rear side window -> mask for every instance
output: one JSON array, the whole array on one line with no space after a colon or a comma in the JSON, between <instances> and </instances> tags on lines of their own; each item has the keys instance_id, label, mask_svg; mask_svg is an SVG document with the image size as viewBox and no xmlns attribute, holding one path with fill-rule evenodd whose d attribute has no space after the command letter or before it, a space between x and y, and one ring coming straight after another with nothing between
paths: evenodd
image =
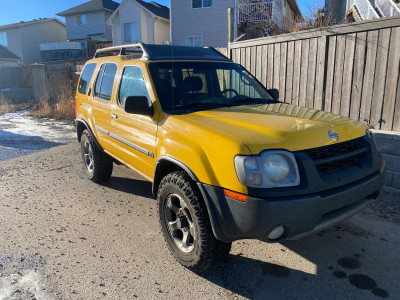
<instances>
[{"instance_id":1,"label":"rear side window","mask_svg":"<svg viewBox=\"0 0 400 300\"><path fill-rule=\"evenodd\" d=\"M82 72L78 87L78 92L81 94L86 94L88 89L89 84L96 66L96 65L97 64L93 63L85 66L83 72Z\"/></svg>"},{"instance_id":2,"label":"rear side window","mask_svg":"<svg viewBox=\"0 0 400 300\"><path fill-rule=\"evenodd\" d=\"M117 69L117 65L113 64L114 63L110 63L102 66L97 79L95 89L95 97L102 99L107 101L111 99L111 97L115 76Z\"/></svg>"},{"instance_id":3,"label":"rear side window","mask_svg":"<svg viewBox=\"0 0 400 300\"><path fill-rule=\"evenodd\" d=\"M100 97L100 88L103 75L105 66L106 65L102 65L98 74L96 81L95 87L94 96L98 98Z\"/></svg>"},{"instance_id":4,"label":"rear side window","mask_svg":"<svg viewBox=\"0 0 400 300\"><path fill-rule=\"evenodd\" d=\"M141 68L137 67L126 67L124 70L121 82L119 93L119 102L123 107L125 98L129 96L145 96L149 99L150 98L147 90L143 74Z\"/></svg>"}]
</instances>

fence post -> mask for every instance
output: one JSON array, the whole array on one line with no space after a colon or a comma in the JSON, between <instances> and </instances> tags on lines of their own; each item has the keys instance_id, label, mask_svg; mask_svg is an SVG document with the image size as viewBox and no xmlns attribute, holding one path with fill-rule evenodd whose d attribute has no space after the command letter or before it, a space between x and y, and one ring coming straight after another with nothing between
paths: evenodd
<instances>
[{"instance_id":1,"label":"fence post","mask_svg":"<svg viewBox=\"0 0 400 300\"><path fill-rule=\"evenodd\" d=\"M39 102L42 96L46 93L48 93L48 82L44 64L34 64L30 65L32 76L32 82L33 94L35 102Z\"/></svg>"}]
</instances>

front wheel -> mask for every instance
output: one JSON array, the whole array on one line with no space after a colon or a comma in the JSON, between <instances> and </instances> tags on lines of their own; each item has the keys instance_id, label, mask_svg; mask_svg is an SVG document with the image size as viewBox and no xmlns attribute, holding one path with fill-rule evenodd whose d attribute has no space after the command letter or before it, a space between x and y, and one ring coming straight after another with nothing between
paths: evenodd
<instances>
[{"instance_id":1,"label":"front wheel","mask_svg":"<svg viewBox=\"0 0 400 300\"><path fill-rule=\"evenodd\" d=\"M224 243L216 239L213 234L207 210L195 185L186 173L178 171L170 174L163 178L160 184L157 197L158 201L160 222L162 232L165 240L172 254L176 260L184 266L196 272L201 272L207 270L228 254L231 248L231 243Z\"/></svg>"},{"instance_id":2,"label":"front wheel","mask_svg":"<svg viewBox=\"0 0 400 300\"><path fill-rule=\"evenodd\" d=\"M113 162L110 156L102 152L96 144L92 135L87 131L89 130L84 130L81 137L81 150L83 166L84 170L89 179L97 183L104 181L110 178L112 173L113 167Z\"/></svg>"}]
</instances>

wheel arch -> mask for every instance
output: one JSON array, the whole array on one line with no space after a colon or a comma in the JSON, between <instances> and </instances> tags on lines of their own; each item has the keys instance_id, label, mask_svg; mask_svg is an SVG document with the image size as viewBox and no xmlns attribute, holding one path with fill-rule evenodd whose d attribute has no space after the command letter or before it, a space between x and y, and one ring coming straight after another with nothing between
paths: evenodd
<instances>
[{"instance_id":1,"label":"wheel arch","mask_svg":"<svg viewBox=\"0 0 400 300\"><path fill-rule=\"evenodd\" d=\"M170 173L177 171L182 171L186 172L191 179L195 184L201 198L206 207L211 224L212 230L216 238L221 241L226 242L233 242L230 240L225 238L220 229L217 217L214 208L213 204L206 192L193 171L186 165L182 162L175 158L170 156L162 156L157 159L153 178L152 187L152 192L155 197L157 197L158 187L163 177Z\"/></svg>"},{"instance_id":2,"label":"wheel arch","mask_svg":"<svg viewBox=\"0 0 400 300\"><path fill-rule=\"evenodd\" d=\"M82 133L86 128L93 138L94 142L95 142L97 147L103 152L105 151L103 149L97 140L96 136L94 134L89 125L85 120L78 118L77 118L75 122L76 122L76 127L78 143L79 142L81 141Z\"/></svg>"},{"instance_id":3,"label":"wheel arch","mask_svg":"<svg viewBox=\"0 0 400 300\"><path fill-rule=\"evenodd\" d=\"M192 170L182 162L175 158L170 156L165 155L158 158L156 162L153 178L152 187L152 192L155 197L157 196L158 187L163 177L172 172L181 170L186 172L194 182L198 182L198 179Z\"/></svg>"}]
</instances>

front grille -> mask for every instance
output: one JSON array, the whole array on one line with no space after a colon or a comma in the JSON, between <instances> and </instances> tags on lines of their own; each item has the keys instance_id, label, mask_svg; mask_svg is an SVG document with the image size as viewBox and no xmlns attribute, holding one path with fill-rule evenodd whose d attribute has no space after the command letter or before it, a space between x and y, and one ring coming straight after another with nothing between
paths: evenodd
<instances>
[{"instance_id":1,"label":"front grille","mask_svg":"<svg viewBox=\"0 0 400 300\"><path fill-rule=\"evenodd\" d=\"M319 173L321 174L325 174L350 167L355 166L361 166L361 162L363 161L368 150L367 143L363 142L362 138L352 140L332 145L316 148L310 149L303 151L311 157L315 164Z\"/></svg>"}]
</instances>

